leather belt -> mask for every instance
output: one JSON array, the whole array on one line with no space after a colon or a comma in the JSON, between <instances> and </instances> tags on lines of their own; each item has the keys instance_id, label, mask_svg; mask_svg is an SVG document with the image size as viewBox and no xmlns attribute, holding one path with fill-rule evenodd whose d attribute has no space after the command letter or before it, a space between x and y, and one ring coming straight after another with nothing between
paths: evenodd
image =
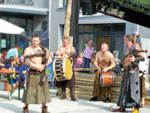
<instances>
[{"instance_id":1,"label":"leather belt","mask_svg":"<svg viewBox=\"0 0 150 113\"><path fill-rule=\"evenodd\" d=\"M29 75L38 75L42 73L39 71L33 70L29 70Z\"/></svg>"}]
</instances>

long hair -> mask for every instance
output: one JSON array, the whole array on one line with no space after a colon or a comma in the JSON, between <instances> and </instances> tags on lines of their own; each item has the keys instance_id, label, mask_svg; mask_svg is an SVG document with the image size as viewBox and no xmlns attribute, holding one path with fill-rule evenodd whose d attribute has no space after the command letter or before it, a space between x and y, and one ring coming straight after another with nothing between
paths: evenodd
<instances>
[{"instance_id":1,"label":"long hair","mask_svg":"<svg viewBox=\"0 0 150 113\"><path fill-rule=\"evenodd\" d=\"M134 44L135 42L133 35L129 34L130 35L126 35L124 36L125 38L126 39Z\"/></svg>"}]
</instances>

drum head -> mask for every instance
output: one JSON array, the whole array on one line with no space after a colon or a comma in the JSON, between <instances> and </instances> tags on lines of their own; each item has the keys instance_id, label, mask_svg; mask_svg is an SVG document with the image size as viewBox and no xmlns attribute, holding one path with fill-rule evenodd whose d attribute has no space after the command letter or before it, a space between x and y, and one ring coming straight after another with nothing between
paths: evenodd
<instances>
[{"instance_id":1,"label":"drum head","mask_svg":"<svg viewBox=\"0 0 150 113\"><path fill-rule=\"evenodd\" d=\"M66 78L66 80L70 80L72 77L73 72L72 71L72 65L70 59L65 59L64 62L63 62L65 67L64 68L64 74Z\"/></svg>"}]
</instances>

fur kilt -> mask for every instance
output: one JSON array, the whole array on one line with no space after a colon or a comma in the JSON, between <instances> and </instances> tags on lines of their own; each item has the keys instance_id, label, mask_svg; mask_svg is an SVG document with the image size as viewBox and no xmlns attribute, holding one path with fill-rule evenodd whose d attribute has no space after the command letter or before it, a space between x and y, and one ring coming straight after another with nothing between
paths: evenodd
<instances>
[{"instance_id":1,"label":"fur kilt","mask_svg":"<svg viewBox=\"0 0 150 113\"><path fill-rule=\"evenodd\" d=\"M26 87L24 91L22 102L26 104L40 104L47 103L51 101L50 93L49 90L47 77L46 80L42 86L39 85L41 77L41 75L39 74L37 75L28 75L26 83Z\"/></svg>"}]
</instances>

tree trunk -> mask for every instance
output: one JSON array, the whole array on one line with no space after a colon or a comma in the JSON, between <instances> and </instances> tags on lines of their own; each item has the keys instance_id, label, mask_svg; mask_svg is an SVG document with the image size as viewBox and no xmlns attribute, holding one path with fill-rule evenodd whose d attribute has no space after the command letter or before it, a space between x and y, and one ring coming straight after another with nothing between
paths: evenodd
<instances>
[{"instance_id":1,"label":"tree trunk","mask_svg":"<svg viewBox=\"0 0 150 113\"><path fill-rule=\"evenodd\" d=\"M65 22L64 31L64 35L62 36L67 37L68 37L70 41L70 44L73 45L73 39L74 38L70 37L70 27L71 23L70 25L71 21L71 17L72 13L71 15L72 9L72 0L68 0L67 4L66 13Z\"/></svg>"}]
</instances>

